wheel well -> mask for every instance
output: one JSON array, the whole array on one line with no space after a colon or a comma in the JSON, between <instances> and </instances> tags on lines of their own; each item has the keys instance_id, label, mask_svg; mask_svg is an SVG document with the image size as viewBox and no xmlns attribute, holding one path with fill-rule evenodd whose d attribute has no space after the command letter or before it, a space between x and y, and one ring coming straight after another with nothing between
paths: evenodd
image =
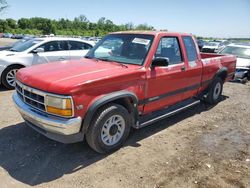
<instances>
[{"instance_id":1,"label":"wheel well","mask_svg":"<svg viewBox=\"0 0 250 188\"><path fill-rule=\"evenodd\" d=\"M25 66L20 64L12 64L6 67L6 68L10 67L14 67L14 66L22 68L26 67Z\"/></svg>"},{"instance_id":2,"label":"wheel well","mask_svg":"<svg viewBox=\"0 0 250 188\"><path fill-rule=\"evenodd\" d=\"M224 71L220 73L216 76L220 78L221 78L221 79L224 83L227 77L227 71Z\"/></svg>"},{"instance_id":3,"label":"wheel well","mask_svg":"<svg viewBox=\"0 0 250 188\"><path fill-rule=\"evenodd\" d=\"M24 68L26 66L19 64L12 64L8 66L3 70L3 72L2 73L3 73L7 68L14 67L15 66L20 68ZM0 84L2 82L2 78L3 74L2 74L1 74L0 80Z\"/></svg>"},{"instance_id":4,"label":"wheel well","mask_svg":"<svg viewBox=\"0 0 250 188\"><path fill-rule=\"evenodd\" d=\"M129 113L132 113L134 111L134 107L133 104L134 106L132 98L126 97L127 98L123 98L117 99L113 101L110 102L114 103L119 104L123 106L127 109Z\"/></svg>"},{"instance_id":5,"label":"wheel well","mask_svg":"<svg viewBox=\"0 0 250 188\"><path fill-rule=\"evenodd\" d=\"M89 115L88 112L86 116L85 117L85 121L84 121L82 126L83 126L81 130L84 132L87 131L88 128L90 124L93 119L93 118L96 114L100 108L101 108L105 105L112 103L118 104L122 106L126 109L128 110L129 114L131 114L133 118L133 121L136 122L138 118L138 111L136 109L137 106L133 106L136 105L132 97L126 96L128 97L122 97L117 99L111 100L108 101L103 103L96 108L94 110L90 116L87 115Z\"/></svg>"}]
</instances>

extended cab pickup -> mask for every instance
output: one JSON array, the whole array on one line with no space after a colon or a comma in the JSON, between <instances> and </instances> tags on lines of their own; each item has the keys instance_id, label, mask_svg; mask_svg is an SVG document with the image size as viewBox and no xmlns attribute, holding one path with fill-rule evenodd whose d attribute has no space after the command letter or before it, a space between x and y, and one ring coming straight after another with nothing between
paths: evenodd
<instances>
[{"instance_id":1,"label":"extended cab pickup","mask_svg":"<svg viewBox=\"0 0 250 188\"><path fill-rule=\"evenodd\" d=\"M20 113L28 125L49 138L65 143L71 143L81 141L85 138L90 146L98 152L103 153L118 149L123 144L127 137L131 127L140 128L153 123L197 104L202 100L214 104L219 101L223 87L223 83L233 78L236 65L236 57L232 55L206 54L199 53L198 46L192 36L188 34L150 31L151 32L124 32L112 33L103 38L83 59L67 61L44 65L39 65L22 69L16 75L16 91L13 95L13 99Z\"/></svg>"}]
</instances>

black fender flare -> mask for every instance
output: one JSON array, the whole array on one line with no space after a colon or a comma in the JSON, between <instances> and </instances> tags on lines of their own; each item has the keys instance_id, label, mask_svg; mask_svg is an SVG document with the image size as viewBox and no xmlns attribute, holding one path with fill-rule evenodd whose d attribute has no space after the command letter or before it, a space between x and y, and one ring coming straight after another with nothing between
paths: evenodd
<instances>
[{"instance_id":1,"label":"black fender flare","mask_svg":"<svg viewBox=\"0 0 250 188\"><path fill-rule=\"evenodd\" d=\"M87 130L90 125L92 119L97 110L102 106L113 101L120 99L127 98L131 98L133 102L133 113L135 120L136 123L137 121L139 112L138 114L138 110L137 108L138 104L138 100L137 96L133 93L129 91L117 91L119 92L114 92L106 95L96 100L88 109L83 120L81 131L85 134Z\"/></svg>"},{"instance_id":2,"label":"black fender flare","mask_svg":"<svg viewBox=\"0 0 250 188\"><path fill-rule=\"evenodd\" d=\"M225 79L226 79L228 72L228 71L227 67L223 67L219 69L216 73L212 80L212 81L217 77L221 77L221 75L225 74Z\"/></svg>"}]
</instances>

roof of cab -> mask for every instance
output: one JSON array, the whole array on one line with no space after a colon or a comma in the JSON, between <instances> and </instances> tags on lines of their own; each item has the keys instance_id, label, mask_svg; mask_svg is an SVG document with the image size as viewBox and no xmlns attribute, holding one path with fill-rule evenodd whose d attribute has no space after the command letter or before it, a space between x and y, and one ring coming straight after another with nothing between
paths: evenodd
<instances>
[{"instance_id":1,"label":"roof of cab","mask_svg":"<svg viewBox=\"0 0 250 188\"><path fill-rule=\"evenodd\" d=\"M133 30L131 31L127 31L113 32L109 34L142 34L153 35L155 36L161 34L172 35L181 36L186 35L190 36L193 34L183 33L177 32L161 31L147 31L137 30Z\"/></svg>"}]
</instances>

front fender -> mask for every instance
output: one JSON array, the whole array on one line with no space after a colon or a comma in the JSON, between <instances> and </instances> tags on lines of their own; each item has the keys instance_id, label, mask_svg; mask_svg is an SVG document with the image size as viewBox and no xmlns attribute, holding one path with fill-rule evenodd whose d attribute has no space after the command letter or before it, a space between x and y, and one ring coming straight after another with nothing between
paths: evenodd
<instances>
[{"instance_id":1,"label":"front fender","mask_svg":"<svg viewBox=\"0 0 250 188\"><path fill-rule=\"evenodd\" d=\"M106 95L100 98L93 103L88 109L83 121L82 127L81 131L82 130L85 134L89 126L94 115L100 107L106 104L119 99L126 98L130 97L133 101L134 114L136 119L138 118L138 109L137 111L138 100L137 96L133 93L129 91L117 91L119 92L114 92Z\"/></svg>"}]
</instances>

